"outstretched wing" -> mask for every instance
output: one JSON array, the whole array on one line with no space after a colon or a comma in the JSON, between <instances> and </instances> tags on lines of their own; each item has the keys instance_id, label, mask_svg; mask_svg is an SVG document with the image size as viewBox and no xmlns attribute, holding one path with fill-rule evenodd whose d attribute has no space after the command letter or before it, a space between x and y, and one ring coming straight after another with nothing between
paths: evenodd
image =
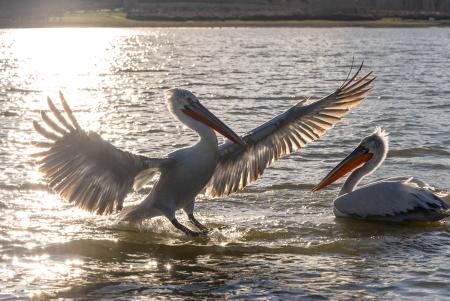
<instances>
[{"instance_id":1,"label":"outstretched wing","mask_svg":"<svg viewBox=\"0 0 450 301\"><path fill-rule=\"evenodd\" d=\"M226 195L244 188L247 185L255 181L272 162L299 149L312 141L319 139L326 131L334 126L350 109L363 101L365 96L371 89L370 85L375 78L370 72L358 80L356 79L362 67L362 63L354 76L347 80L334 92L328 96L308 105L303 105L305 101L300 102L282 114L256 128L242 138L249 146L245 149L233 143L227 142L219 146L220 155L218 164L214 173L206 188L206 194L213 197Z\"/></svg>"},{"instance_id":2,"label":"outstretched wing","mask_svg":"<svg viewBox=\"0 0 450 301\"><path fill-rule=\"evenodd\" d=\"M113 212L114 208L118 210L122 209L124 199L126 195L132 188L136 176L142 171L161 168L167 162L166 159L153 159L123 151L104 140L96 132L86 132L82 130L62 94L60 93L61 102L65 112L66 118L48 97L48 105L57 121L49 117L45 112L41 111L42 119L47 128L45 128L35 121L33 122L34 130L52 142L40 142L35 145L48 149L33 156L38 157L39 167L50 187L62 197L81 208L99 214L107 214Z\"/></svg>"}]
</instances>

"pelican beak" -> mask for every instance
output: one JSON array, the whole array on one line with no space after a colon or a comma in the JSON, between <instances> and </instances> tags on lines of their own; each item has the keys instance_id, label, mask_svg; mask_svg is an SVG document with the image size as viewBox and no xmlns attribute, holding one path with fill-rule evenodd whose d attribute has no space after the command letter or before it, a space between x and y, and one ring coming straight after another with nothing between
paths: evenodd
<instances>
[{"instance_id":1,"label":"pelican beak","mask_svg":"<svg viewBox=\"0 0 450 301\"><path fill-rule=\"evenodd\" d=\"M183 112L192 118L210 127L230 140L240 145L246 145L245 141L230 128L212 113L201 104L198 102L193 102L182 109Z\"/></svg>"},{"instance_id":2,"label":"pelican beak","mask_svg":"<svg viewBox=\"0 0 450 301\"><path fill-rule=\"evenodd\" d=\"M373 154L369 152L369 149L365 147L360 145L350 154L342 161L330 172L326 176L322 181L311 190L313 192L317 191L333 183L342 177L362 164L368 161L372 158Z\"/></svg>"}]
</instances>

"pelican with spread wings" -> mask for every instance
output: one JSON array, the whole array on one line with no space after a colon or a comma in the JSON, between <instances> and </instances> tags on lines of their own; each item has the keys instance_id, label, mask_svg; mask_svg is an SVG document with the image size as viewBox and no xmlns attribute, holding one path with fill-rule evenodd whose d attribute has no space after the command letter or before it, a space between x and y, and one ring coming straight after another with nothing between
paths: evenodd
<instances>
[{"instance_id":1,"label":"pelican with spread wings","mask_svg":"<svg viewBox=\"0 0 450 301\"><path fill-rule=\"evenodd\" d=\"M205 188L208 196L216 197L230 194L243 188L255 181L272 162L303 147L308 143L318 139L354 107L363 101L374 79L371 72L357 80L362 64L355 74L331 94L315 102L305 105L303 101L246 134L241 138L200 103L196 96L189 91L181 89L171 89L165 92L167 106L171 113L181 122L198 134L200 140L192 146L176 150L161 158L153 158L122 151L106 141L94 132L86 132L80 126L62 94L60 96L64 112L60 112L49 98L47 103L54 118L41 111L43 125L33 122L35 130L50 141L35 144L47 149L37 154L40 170L51 188L63 198L83 209L100 214L108 214L118 210L122 210L125 197L133 188L137 189L150 180L155 174L159 174L159 179L153 187L149 195L138 205L126 207L121 214L123 220L137 221L158 216L166 216L175 227L189 236L197 236L207 232L207 228L194 217L194 205L196 196ZM194 231L180 223L175 216L175 211L183 208L192 224L200 231ZM215 131L219 132L230 140L219 146Z\"/></svg>"}]
</instances>

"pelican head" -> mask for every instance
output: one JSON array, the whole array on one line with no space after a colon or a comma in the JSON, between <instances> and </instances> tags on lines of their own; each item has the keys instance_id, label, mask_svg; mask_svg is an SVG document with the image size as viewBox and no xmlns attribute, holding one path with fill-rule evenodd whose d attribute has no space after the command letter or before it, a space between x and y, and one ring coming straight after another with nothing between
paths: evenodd
<instances>
[{"instance_id":1,"label":"pelican head","mask_svg":"<svg viewBox=\"0 0 450 301\"><path fill-rule=\"evenodd\" d=\"M387 154L389 141L387 132L378 127L377 127L372 134L362 139L359 145L342 161L331 171L327 175L321 182L312 189L313 192L317 191L333 183L350 172L362 165L367 171L365 175L369 174L377 169L385 159Z\"/></svg>"},{"instance_id":2,"label":"pelican head","mask_svg":"<svg viewBox=\"0 0 450 301\"><path fill-rule=\"evenodd\" d=\"M194 129L199 129L199 123L215 130L227 138L236 143L241 145L245 145L245 143L240 136L236 133L212 113L202 105L196 96L191 92L187 90L176 88L165 90L166 101L169 111L185 124Z\"/></svg>"}]
</instances>

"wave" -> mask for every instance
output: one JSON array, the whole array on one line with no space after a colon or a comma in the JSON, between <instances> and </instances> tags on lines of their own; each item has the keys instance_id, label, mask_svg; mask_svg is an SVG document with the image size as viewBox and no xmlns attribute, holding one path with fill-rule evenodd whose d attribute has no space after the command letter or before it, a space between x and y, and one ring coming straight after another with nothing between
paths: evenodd
<instances>
[{"instance_id":1,"label":"wave","mask_svg":"<svg viewBox=\"0 0 450 301\"><path fill-rule=\"evenodd\" d=\"M30 93L39 93L43 91L39 90L29 89L17 88L13 88L15 87L7 89L5 90L8 92L13 92Z\"/></svg>"},{"instance_id":2,"label":"wave","mask_svg":"<svg viewBox=\"0 0 450 301\"><path fill-rule=\"evenodd\" d=\"M130 69L124 69L116 71L119 73L156 73L163 72L167 72L170 70L162 69L134 69L128 68Z\"/></svg>"},{"instance_id":3,"label":"wave","mask_svg":"<svg viewBox=\"0 0 450 301\"><path fill-rule=\"evenodd\" d=\"M294 96L290 95L282 96L275 96L253 97L249 97L237 95L215 94L211 96L205 96L201 98L208 100L222 100L226 99L237 100L254 100L263 102L272 100L277 101L279 100L284 101L292 101L294 106L295 101L300 101L304 100L309 96L303 95L305 96ZM258 104L260 105L254 108L258 110L261 109L268 109L273 110L273 106L266 105L262 104ZM227 84L219 83L213 85L220 86L228 86L232 84ZM254 112L246 112L250 114Z\"/></svg>"},{"instance_id":4,"label":"wave","mask_svg":"<svg viewBox=\"0 0 450 301\"><path fill-rule=\"evenodd\" d=\"M10 111L2 111L4 112L0 112L0 116L7 117L13 117L18 116L20 115L16 112Z\"/></svg>"},{"instance_id":5,"label":"wave","mask_svg":"<svg viewBox=\"0 0 450 301\"><path fill-rule=\"evenodd\" d=\"M27 190L46 191L50 191L47 184L41 183L32 183L27 182L20 184L16 185L12 184L4 184L0 183L0 190L12 191Z\"/></svg>"},{"instance_id":6,"label":"wave","mask_svg":"<svg viewBox=\"0 0 450 301\"><path fill-rule=\"evenodd\" d=\"M65 255L70 254L105 260L112 259L118 254L124 253L131 254L143 252L150 253L157 258L165 258L168 256L172 258L193 258L206 255L215 254L219 254L222 256L244 256L248 254L289 254L306 255L329 254L357 254L363 252L371 252L369 248L358 248L358 240L342 240L304 247L292 245L284 245L277 247L236 243L224 244L206 244L181 242L177 244L168 244L147 240L141 243L134 242L105 240L81 239L62 243L58 243L50 245L40 249L40 251L49 254L60 254Z\"/></svg>"},{"instance_id":7,"label":"wave","mask_svg":"<svg viewBox=\"0 0 450 301\"><path fill-rule=\"evenodd\" d=\"M257 187L247 187L243 193L258 193L265 192L273 190L308 190L312 189L315 185L313 184L301 183L299 184L285 183L283 184L278 184L270 185L263 187L259 188Z\"/></svg>"},{"instance_id":8,"label":"wave","mask_svg":"<svg viewBox=\"0 0 450 301\"><path fill-rule=\"evenodd\" d=\"M446 109L450 108L450 104L443 104L441 105L433 105L427 107L430 109Z\"/></svg>"},{"instance_id":9,"label":"wave","mask_svg":"<svg viewBox=\"0 0 450 301\"><path fill-rule=\"evenodd\" d=\"M450 152L447 151L439 148L424 148L419 147L415 148L408 148L404 149L392 150L389 151L389 157L406 158L418 157L427 156L433 156L431 155L440 156L450 156Z\"/></svg>"}]
</instances>

